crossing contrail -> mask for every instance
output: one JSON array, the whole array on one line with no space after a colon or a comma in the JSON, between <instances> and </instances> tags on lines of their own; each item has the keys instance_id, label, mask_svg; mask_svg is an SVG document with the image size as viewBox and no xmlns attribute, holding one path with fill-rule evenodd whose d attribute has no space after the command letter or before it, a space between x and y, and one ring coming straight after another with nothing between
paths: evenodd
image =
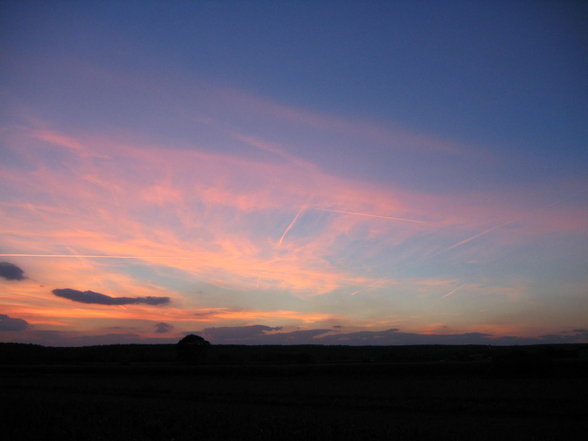
<instances>
[{"instance_id":1,"label":"crossing contrail","mask_svg":"<svg viewBox=\"0 0 588 441\"><path fill-rule=\"evenodd\" d=\"M399 217L387 216L368 213L350 211L334 209L318 207L314 207L323 211L331 212L335 213L352 215L390 220L402 222L414 223L421 224L428 224L429 222L412 219Z\"/></svg>"},{"instance_id":2,"label":"crossing contrail","mask_svg":"<svg viewBox=\"0 0 588 441\"><path fill-rule=\"evenodd\" d=\"M284 239L289 231L293 228L306 209L306 207L304 206L300 208L300 209L290 223L286 228L280 238L278 243L278 247L281 247L282 244Z\"/></svg>"}]
</instances>

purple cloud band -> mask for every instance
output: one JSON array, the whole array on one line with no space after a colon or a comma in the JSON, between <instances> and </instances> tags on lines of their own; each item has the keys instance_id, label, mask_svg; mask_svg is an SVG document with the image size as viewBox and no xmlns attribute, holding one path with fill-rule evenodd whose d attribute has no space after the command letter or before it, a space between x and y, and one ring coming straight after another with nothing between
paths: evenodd
<instances>
[{"instance_id":1,"label":"purple cloud band","mask_svg":"<svg viewBox=\"0 0 588 441\"><path fill-rule=\"evenodd\" d=\"M57 296L76 302L88 304L117 305L146 304L156 306L170 303L170 297L154 297L150 296L146 297L113 297L93 291L81 291L67 288L65 289L55 289L51 292Z\"/></svg>"}]
</instances>

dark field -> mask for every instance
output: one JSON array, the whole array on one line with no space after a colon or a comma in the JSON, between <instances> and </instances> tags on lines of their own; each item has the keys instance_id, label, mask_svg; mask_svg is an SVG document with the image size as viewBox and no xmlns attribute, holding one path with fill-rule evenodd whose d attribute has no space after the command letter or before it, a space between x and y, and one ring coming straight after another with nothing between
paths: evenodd
<instances>
[{"instance_id":1,"label":"dark field","mask_svg":"<svg viewBox=\"0 0 588 441\"><path fill-rule=\"evenodd\" d=\"M588 431L588 374L584 357L586 346L506 348L492 358L484 357L482 347L331 348L327 347L212 347L205 361L195 365L158 360L156 354L173 354L173 346L147 347L136 346L62 349L61 356L32 354L36 349L10 347L0 344L0 380L2 436L9 440L353 440L584 440ZM382 361L379 357L397 357L396 361ZM426 361L417 361L419 352Z\"/></svg>"}]
</instances>

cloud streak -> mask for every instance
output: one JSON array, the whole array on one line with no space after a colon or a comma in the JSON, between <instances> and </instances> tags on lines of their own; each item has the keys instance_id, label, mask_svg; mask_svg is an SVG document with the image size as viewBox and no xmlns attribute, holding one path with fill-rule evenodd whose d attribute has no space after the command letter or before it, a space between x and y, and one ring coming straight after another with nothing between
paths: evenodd
<instances>
[{"instance_id":1,"label":"cloud streak","mask_svg":"<svg viewBox=\"0 0 588 441\"><path fill-rule=\"evenodd\" d=\"M65 289L54 289L52 292L55 296L67 299L76 302L87 304L114 305L127 305L144 304L154 306L165 305L170 303L170 297L113 297L92 291L81 291L67 288Z\"/></svg>"}]
</instances>

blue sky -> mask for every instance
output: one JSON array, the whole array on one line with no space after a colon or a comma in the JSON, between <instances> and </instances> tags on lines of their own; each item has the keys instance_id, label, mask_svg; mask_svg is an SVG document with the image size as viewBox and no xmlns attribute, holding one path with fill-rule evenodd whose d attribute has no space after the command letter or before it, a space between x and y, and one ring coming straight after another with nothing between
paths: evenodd
<instances>
[{"instance_id":1,"label":"blue sky","mask_svg":"<svg viewBox=\"0 0 588 441\"><path fill-rule=\"evenodd\" d=\"M3 339L73 345L90 336L126 339L176 338L190 331L242 328L256 343L265 335L304 331L334 340L337 333L378 332L397 328L402 336L468 335L530 339L550 335L581 339L588 305L586 169L587 36L584 27L588 10L581 2L140 2L3 2L0 155L2 167L0 258L24 271L28 278L16 280L2 276L1 305L8 321ZM170 299L162 303L79 302L89 291L112 297ZM65 289L81 293L64 299L52 291Z\"/></svg>"}]
</instances>

